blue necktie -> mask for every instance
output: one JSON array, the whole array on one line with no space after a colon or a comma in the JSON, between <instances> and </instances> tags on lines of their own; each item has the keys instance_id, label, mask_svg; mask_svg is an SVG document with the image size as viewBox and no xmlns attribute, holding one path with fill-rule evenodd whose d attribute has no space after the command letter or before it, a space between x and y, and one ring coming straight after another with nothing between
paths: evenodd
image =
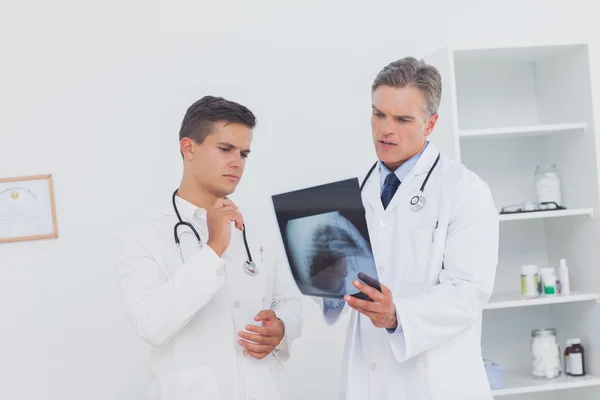
<instances>
[{"instance_id":1,"label":"blue necktie","mask_svg":"<svg viewBox=\"0 0 600 400\"><path fill-rule=\"evenodd\" d=\"M381 199L384 209L386 209L394 195L401 183L396 174L392 172L388 174L386 178L384 183L384 187L381 195Z\"/></svg>"}]
</instances>

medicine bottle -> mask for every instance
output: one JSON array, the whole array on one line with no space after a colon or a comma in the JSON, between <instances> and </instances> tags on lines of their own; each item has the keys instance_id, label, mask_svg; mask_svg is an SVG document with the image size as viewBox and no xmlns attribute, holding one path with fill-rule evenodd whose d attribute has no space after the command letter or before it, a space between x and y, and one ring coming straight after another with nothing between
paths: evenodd
<instances>
[{"instance_id":1,"label":"medicine bottle","mask_svg":"<svg viewBox=\"0 0 600 400\"><path fill-rule=\"evenodd\" d=\"M539 282L540 284L538 268L536 265L523 265L521 268L521 295L525 298L534 298L539 296Z\"/></svg>"},{"instance_id":2,"label":"medicine bottle","mask_svg":"<svg viewBox=\"0 0 600 400\"><path fill-rule=\"evenodd\" d=\"M570 294L570 289L569 270L567 266L565 258L560 260L559 268L559 272L560 282L561 286L560 293L565 295Z\"/></svg>"},{"instance_id":3,"label":"medicine bottle","mask_svg":"<svg viewBox=\"0 0 600 400\"><path fill-rule=\"evenodd\" d=\"M553 269L552 270L552 271L545 275L544 276L542 280L543 281L544 291L544 295L549 296L553 296L557 295L557 281L556 276Z\"/></svg>"},{"instance_id":4,"label":"medicine bottle","mask_svg":"<svg viewBox=\"0 0 600 400\"><path fill-rule=\"evenodd\" d=\"M535 173L536 187L537 199L538 203L555 202L558 206L562 206L562 201L561 186L557 169L555 164L543 164L545 165L538 166Z\"/></svg>"},{"instance_id":5,"label":"medicine bottle","mask_svg":"<svg viewBox=\"0 0 600 400\"><path fill-rule=\"evenodd\" d=\"M564 352L564 370L566 375L571 375L570 368L570 363L569 358L570 352L570 348L572 344L572 340L568 339L566 342L566 346Z\"/></svg>"},{"instance_id":6,"label":"medicine bottle","mask_svg":"<svg viewBox=\"0 0 600 400\"><path fill-rule=\"evenodd\" d=\"M574 376L582 376L586 375L585 366L585 362L584 349L581 343L580 339L576 338L577 339L572 339L572 345L569 352L569 360L571 375Z\"/></svg>"}]
</instances>

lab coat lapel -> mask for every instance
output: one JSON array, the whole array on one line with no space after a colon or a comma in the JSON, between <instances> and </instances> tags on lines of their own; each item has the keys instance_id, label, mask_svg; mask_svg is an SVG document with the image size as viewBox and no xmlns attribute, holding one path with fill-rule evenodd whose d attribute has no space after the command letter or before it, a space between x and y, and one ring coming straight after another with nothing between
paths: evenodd
<instances>
[{"instance_id":1,"label":"lab coat lapel","mask_svg":"<svg viewBox=\"0 0 600 400\"><path fill-rule=\"evenodd\" d=\"M380 183L380 175L379 166L376 166L373 170L367 181L364 186L362 191L363 197L374 210L378 212L382 212L383 208L380 195L381 191L379 181Z\"/></svg>"},{"instance_id":2,"label":"lab coat lapel","mask_svg":"<svg viewBox=\"0 0 600 400\"><path fill-rule=\"evenodd\" d=\"M398 205L409 207L409 202L411 197L417 195L423 180L437 157L438 151L432 143L430 142L413 168L401 183L400 186L385 211L385 215L390 215Z\"/></svg>"}]
</instances>

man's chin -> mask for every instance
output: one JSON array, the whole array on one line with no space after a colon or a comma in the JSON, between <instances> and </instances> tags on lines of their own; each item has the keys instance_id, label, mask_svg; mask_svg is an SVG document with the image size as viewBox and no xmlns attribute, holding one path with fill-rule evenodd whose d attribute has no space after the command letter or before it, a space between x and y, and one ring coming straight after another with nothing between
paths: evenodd
<instances>
[{"instance_id":1,"label":"man's chin","mask_svg":"<svg viewBox=\"0 0 600 400\"><path fill-rule=\"evenodd\" d=\"M233 185L232 183L232 185L222 186L218 188L217 187L216 193L219 195L217 196L223 198L229 196L234 193L237 187L237 184Z\"/></svg>"}]
</instances>

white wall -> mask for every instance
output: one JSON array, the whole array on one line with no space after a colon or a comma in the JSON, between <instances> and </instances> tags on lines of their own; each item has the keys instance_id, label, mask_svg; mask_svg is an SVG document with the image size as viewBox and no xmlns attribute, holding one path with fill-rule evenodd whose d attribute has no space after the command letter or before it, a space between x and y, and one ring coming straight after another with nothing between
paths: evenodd
<instances>
[{"instance_id":1,"label":"white wall","mask_svg":"<svg viewBox=\"0 0 600 400\"><path fill-rule=\"evenodd\" d=\"M259 119L254 148L239 197L250 202L255 189L267 194L365 173L375 157L370 144L369 95L371 80L385 63L406 55L422 56L452 41L470 44L541 43L592 38L592 1L505 0L501 2L461 1L400 2L396 1L254 2L128 1L79 2L62 0L50 2L37 0L0 5L0 177L48 173L54 174L60 239L1 245L0 250L0 392L0 399L131 400L144 398L146 348L134 336L122 313L111 262L112 236L117 228L143 207L168 206L170 193L180 182L180 159L177 150L177 130L187 105L205 94L221 95L243 102L256 112ZM325 329L311 301L306 302L306 327L289 367L300 399L332 399L337 388L344 326ZM600 108L600 80L595 79L596 109ZM599 59L598 44L593 42L594 56Z\"/></svg>"}]
</instances>

